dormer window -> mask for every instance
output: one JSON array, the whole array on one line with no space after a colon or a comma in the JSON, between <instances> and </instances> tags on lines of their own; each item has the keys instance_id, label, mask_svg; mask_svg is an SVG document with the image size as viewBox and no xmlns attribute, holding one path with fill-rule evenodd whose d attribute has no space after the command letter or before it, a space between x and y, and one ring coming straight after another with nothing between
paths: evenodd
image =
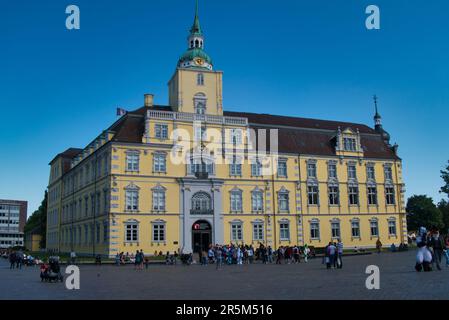
<instances>
[{"instance_id":1,"label":"dormer window","mask_svg":"<svg viewBox=\"0 0 449 320\"><path fill-rule=\"evenodd\" d=\"M356 139L354 138L345 138L343 139L344 149L346 151L350 151L355 152L357 150L356 145Z\"/></svg>"}]
</instances>

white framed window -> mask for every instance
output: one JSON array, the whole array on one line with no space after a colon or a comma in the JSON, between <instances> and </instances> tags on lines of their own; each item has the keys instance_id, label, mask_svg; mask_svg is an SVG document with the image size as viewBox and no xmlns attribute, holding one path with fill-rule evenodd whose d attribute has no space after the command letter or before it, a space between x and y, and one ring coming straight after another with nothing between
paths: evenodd
<instances>
[{"instance_id":1,"label":"white framed window","mask_svg":"<svg viewBox=\"0 0 449 320\"><path fill-rule=\"evenodd\" d=\"M243 136L242 131L241 129L230 129L230 143L234 145L241 145L243 140Z\"/></svg>"},{"instance_id":2,"label":"white framed window","mask_svg":"<svg viewBox=\"0 0 449 320\"><path fill-rule=\"evenodd\" d=\"M202 73L198 73L197 76L197 85L199 86L203 86L204 84L204 74Z\"/></svg>"},{"instance_id":3,"label":"white framed window","mask_svg":"<svg viewBox=\"0 0 449 320\"><path fill-rule=\"evenodd\" d=\"M262 165L259 160L255 160L255 161L251 163L251 176L256 177L258 177L262 175Z\"/></svg>"},{"instance_id":4,"label":"white framed window","mask_svg":"<svg viewBox=\"0 0 449 320\"><path fill-rule=\"evenodd\" d=\"M84 236L85 244L88 244L89 243L89 239L88 226L86 223L84 226Z\"/></svg>"},{"instance_id":5,"label":"white framed window","mask_svg":"<svg viewBox=\"0 0 449 320\"><path fill-rule=\"evenodd\" d=\"M231 224L231 240L234 241L243 241L242 223L238 223L234 222L232 223Z\"/></svg>"},{"instance_id":6,"label":"white framed window","mask_svg":"<svg viewBox=\"0 0 449 320\"><path fill-rule=\"evenodd\" d=\"M308 197L308 204L311 205L318 205L319 203L318 190L318 186L316 185L310 185L307 187Z\"/></svg>"},{"instance_id":7,"label":"white framed window","mask_svg":"<svg viewBox=\"0 0 449 320\"><path fill-rule=\"evenodd\" d=\"M152 241L155 242L163 242L166 240L165 223L163 222L156 222L152 223Z\"/></svg>"},{"instance_id":8,"label":"white framed window","mask_svg":"<svg viewBox=\"0 0 449 320\"><path fill-rule=\"evenodd\" d=\"M329 199L329 204L332 205L339 205L339 187L335 185L332 185L328 187Z\"/></svg>"},{"instance_id":9,"label":"white framed window","mask_svg":"<svg viewBox=\"0 0 449 320\"><path fill-rule=\"evenodd\" d=\"M351 234L353 238L359 238L360 236L360 224L359 220L352 220L351 223Z\"/></svg>"},{"instance_id":10,"label":"white framed window","mask_svg":"<svg viewBox=\"0 0 449 320\"><path fill-rule=\"evenodd\" d=\"M263 223L259 222L255 222L257 223L253 223L253 240L256 241L263 241L264 239L264 227Z\"/></svg>"},{"instance_id":11,"label":"white framed window","mask_svg":"<svg viewBox=\"0 0 449 320\"><path fill-rule=\"evenodd\" d=\"M320 230L319 221L317 220L312 220L310 223L310 238L315 240L320 239Z\"/></svg>"},{"instance_id":12,"label":"white framed window","mask_svg":"<svg viewBox=\"0 0 449 320\"><path fill-rule=\"evenodd\" d=\"M278 201L279 211L285 211L285 212L289 211L289 195L288 191L284 190L282 190L278 192Z\"/></svg>"},{"instance_id":13,"label":"white framed window","mask_svg":"<svg viewBox=\"0 0 449 320\"><path fill-rule=\"evenodd\" d=\"M374 186L369 186L367 187L368 195L368 204L371 205L377 205L377 188Z\"/></svg>"},{"instance_id":14,"label":"white framed window","mask_svg":"<svg viewBox=\"0 0 449 320\"><path fill-rule=\"evenodd\" d=\"M391 166L385 166L384 169L384 177L387 182L387 180L391 180L393 179L392 170Z\"/></svg>"},{"instance_id":15,"label":"white framed window","mask_svg":"<svg viewBox=\"0 0 449 320\"><path fill-rule=\"evenodd\" d=\"M139 154L137 153L127 153L126 156L126 171L139 171Z\"/></svg>"},{"instance_id":16,"label":"white framed window","mask_svg":"<svg viewBox=\"0 0 449 320\"><path fill-rule=\"evenodd\" d=\"M373 180L375 180L375 169L373 165L369 165L368 167L367 165L367 178Z\"/></svg>"},{"instance_id":17,"label":"white framed window","mask_svg":"<svg viewBox=\"0 0 449 320\"><path fill-rule=\"evenodd\" d=\"M356 139L354 138L343 138L344 150L347 151L355 151L357 150L356 143Z\"/></svg>"},{"instance_id":18,"label":"white framed window","mask_svg":"<svg viewBox=\"0 0 449 320\"><path fill-rule=\"evenodd\" d=\"M199 100L195 102L195 113L198 114L204 115L206 112L206 101L204 100Z\"/></svg>"},{"instance_id":19,"label":"white framed window","mask_svg":"<svg viewBox=\"0 0 449 320\"><path fill-rule=\"evenodd\" d=\"M285 159L279 159L278 162L278 167L277 176L280 177L287 178L287 160Z\"/></svg>"},{"instance_id":20,"label":"white framed window","mask_svg":"<svg viewBox=\"0 0 449 320\"><path fill-rule=\"evenodd\" d=\"M388 225L389 235L392 236L396 236L397 232L396 227L396 220L392 219L388 220Z\"/></svg>"},{"instance_id":21,"label":"white framed window","mask_svg":"<svg viewBox=\"0 0 449 320\"><path fill-rule=\"evenodd\" d=\"M125 203L125 209L128 211L134 211L138 210L139 194L139 190L137 189L129 189L125 191L125 198L126 196Z\"/></svg>"},{"instance_id":22,"label":"white framed window","mask_svg":"<svg viewBox=\"0 0 449 320\"><path fill-rule=\"evenodd\" d=\"M356 186L349 186L348 188L349 200L349 204L352 205L357 205L359 204L358 187Z\"/></svg>"},{"instance_id":23,"label":"white framed window","mask_svg":"<svg viewBox=\"0 0 449 320\"><path fill-rule=\"evenodd\" d=\"M316 178L317 174L316 176L316 164L314 163L307 163L307 174L308 178Z\"/></svg>"},{"instance_id":24,"label":"white framed window","mask_svg":"<svg viewBox=\"0 0 449 320\"><path fill-rule=\"evenodd\" d=\"M153 203L153 210L156 211L165 211L166 203L165 188L164 190L161 186L160 188L157 188L153 189L152 193Z\"/></svg>"},{"instance_id":25,"label":"white framed window","mask_svg":"<svg viewBox=\"0 0 449 320\"><path fill-rule=\"evenodd\" d=\"M101 233L101 228L100 223L97 223L96 226L96 242L99 243L100 243Z\"/></svg>"},{"instance_id":26,"label":"white framed window","mask_svg":"<svg viewBox=\"0 0 449 320\"><path fill-rule=\"evenodd\" d=\"M333 220L331 223L331 237L334 238L340 238L340 222L337 220Z\"/></svg>"},{"instance_id":27,"label":"white framed window","mask_svg":"<svg viewBox=\"0 0 449 320\"><path fill-rule=\"evenodd\" d=\"M354 165L348 165L348 179L356 179L357 177L356 170L356 166Z\"/></svg>"},{"instance_id":28,"label":"white framed window","mask_svg":"<svg viewBox=\"0 0 449 320\"><path fill-rule=\"evenodd\" d=\"M371 220L370 221L370 232L372 237L377 237L379 236L378 225L378 221L377 219L373 219Z\"/></svg>"},{"instance_id":29,"label":"white framed window","mask_svg":"<svg viewBox=\"0 0 449 320\"><path fill-rule=\"evenodd\" d=\"M192 196L191 203L192 209L191 213L196 214L209 214L212 209L211 199L210 195L204 192L197 192Z\"/></svg>"},{"instance_id":30,"label":"white framed window","mask_svg":"<svg viewBox=\"0 0 449 320\"><path fill-rule=\"evenodd\" d=\"M263 210L263 192L260 190L256 190L252 192L252 211L255 212L262 212Z\"/></svg>"},{"instance_id":31,"label":"white framed window","mask_svg":"<svg viewBox=\"0 0 449 320\"><path fill-rule=\"evenodd\" d=\"M287 221L283 221L279 223L280 233L280 240L284 240L285 241L290 239L290 235L289 222Z\"/></svg>"},{"instance_id":32,"label":"white framed window","mask_svg":"<svg viewBox=\"0 0 449 320\"><path fill-rule=\"evenodd\" d=\"M388 186L386 187L385 188L386 204L389 205L394 205L395 203L395 198L394 187Z\"/></svg>"},{"instance_id":33,"label":"white framed window","mask_svg":"<svg viewBox=\"0 0 449 320\"><path fill-rule=\"evenodd\" d=\"M108 242L109 238L109 230L108 226L109 228L108 222L106 219L103 223L103 242L106 243Z\"/></svg>"},{"instance_id":34,"label":"white framed window","mask_svg":"<svg viewBox=\"0 0 449 320\"><path fill-rule=\"evenodd\" d=\"M161 173L165 173L166 171L166 154L164 153L154 153L153 156L153 172Z\"/></svg>"},{"instance_id":35,"label":"white framed window","mask_svg":"<svg viewBox=\"0 0 449 320\"><path fill-rule=\"evenodd\" d=\"M234 190L230 192L231 210L233 212L241 212L242 210L242 191L240 190Z\"/></svg>"},{"instance_id":36,"label":"white framed window","mask_svg":"<svg viewBox=\"0 0 449 320\"><path fill-rule=\"evenodd\" d=\"M125 241L128 242L138 242L138 229L139 227L138 222L126 222L125 225Z\"/></svg>"},{"instance_id":37,"label":"white framed window","mask_svg":"<svg viewBox=\"0 0 449 320\"><path fill-rule=\"evenodd\" d=\"M197 173L202 171L202 166L201 159L192 157L187 165L187 170L189 175L194 175ZM215 165L213 161L213 160L203 158L203 160L205 164L205 168L206 172L210 175L214 175Z\"/></svg>"},{"instance_id":38,"label":"white framed window","mask_svg":"<svg viewBox=\"0 0 449 320\"><path fill-rule=\"evenodd\" d=\"M331 163L329 164L328 165L328 177L331 178L337 178L337 167L335 163Z\"/></svg>"},{"instance_id":39,"label":"white framed window","mask_svg":"<svg viewBox=\"0 0 449 320\"><path fill-rule=\"evenodd\" d=\"M242 174L242 167L241 163L237 163L235 161L230 164L230 175L233 176L241 176Z\"/></svg>"},{"instance_id":40,"label":"white framed window","mask_svg":"<svg viewBox=\"0 0 449 320\"><path fill-rule=\"evenodd\" d=\"M155 137L159 139L168 139L168 125L164 124L155 124Z\"/></svg>"}]
</instances>

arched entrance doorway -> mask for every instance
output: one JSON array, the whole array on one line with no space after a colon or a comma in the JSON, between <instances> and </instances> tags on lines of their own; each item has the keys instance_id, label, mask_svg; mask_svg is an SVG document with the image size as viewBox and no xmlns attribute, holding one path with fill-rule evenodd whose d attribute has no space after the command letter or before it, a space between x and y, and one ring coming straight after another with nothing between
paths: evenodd
<instances>
[{"instance_id":1,"label":"arched entrance doorway","mask_svg":"<svg viewBox=\"0 0 449 320\"><path fill-rule=\"evenodd\" d=\"M211 226L209 222L205 220L197 220L192 226L192 242L193 252L198 253L202 250L208 251L209 246L212 242L212 230Z\"/></svg>"}]
</instances>

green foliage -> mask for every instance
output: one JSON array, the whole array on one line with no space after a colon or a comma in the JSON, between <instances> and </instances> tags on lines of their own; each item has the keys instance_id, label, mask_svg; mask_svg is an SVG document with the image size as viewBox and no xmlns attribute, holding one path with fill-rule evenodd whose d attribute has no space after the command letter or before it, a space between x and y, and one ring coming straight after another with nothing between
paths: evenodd
<instances>
[{"instance_id":1,"label":"green foliage","mask_svg":"<svg viewBox=\"0 0 449 320\"><path fill-rule=\"evenodd\" d=\"M24 232L26 233L34 230L38 230L38 232L42 237L40 244L41 249L46 247L46 235L47 213L47 204L48 194L45 190L44 198L39 207L38 210L34 211L27 221L24 227Z\"/></svg>"},{"instance_id":2,"label":"green foliage","mask_svg":"<svg viewBox=\"0 0 449 320\"><path fill-rule=\"evenodd\" d=\"M440 173L441 173L441 177L444 181L445 185L441 187L440 192L445 193L449 198L449 162L448 160L448 164L445 169L446 170L441 170Z\"/></svg>"},{"instance_id":3,"label":"green foliage","mask_svg":"<svg viewBox=\"0 0 449 320\"><path fill-rule=\"evenodd\" d=\"M423 226L427 228L430 228L434 226L440 228L444 227L443 219L441 211L436 206L433 202L432 198L428 197L425 195L414 195L408 199L406 208L408 229L411 230L418 230L419 227Z\"/></svg>"},{"instance_id":4,"label":"green foliage","mask_svg":"<svg viewBox=\"0 0 449 320\"><path fill-rule=\"evenodd\" d=\"M447 233L449 229L449 202L443 199L439 202L438 207L440 211L442 214L442 218L444 226L444 233Z\"/></svg>"}]
</instances>

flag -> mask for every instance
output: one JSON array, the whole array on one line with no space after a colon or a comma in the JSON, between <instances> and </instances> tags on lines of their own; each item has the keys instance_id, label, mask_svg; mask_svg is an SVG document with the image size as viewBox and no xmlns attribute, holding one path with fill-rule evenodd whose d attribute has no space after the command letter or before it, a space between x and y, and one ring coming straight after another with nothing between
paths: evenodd
<instances>
[{"instance_id":1,"label":"flag","mask_svg":"<svg viewBox=\"0 0 449 320\"><path fill-rule=\"evenodd\" d=\"M122 116L126 114L127 112L126 110L121 108L117 108L116 114L118 115L116 116Z\"/></svg>"}]
</instances>

